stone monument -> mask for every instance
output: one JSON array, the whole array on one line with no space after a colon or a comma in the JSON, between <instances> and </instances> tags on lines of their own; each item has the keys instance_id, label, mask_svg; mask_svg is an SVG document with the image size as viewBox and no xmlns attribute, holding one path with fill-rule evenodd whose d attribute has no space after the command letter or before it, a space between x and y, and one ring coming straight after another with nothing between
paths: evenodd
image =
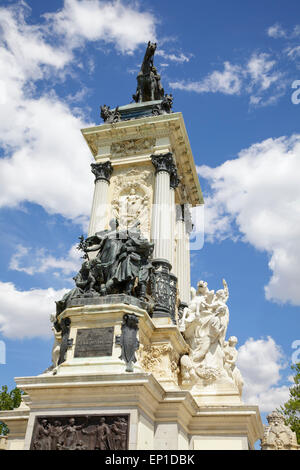
<instances>
[{"instance_id":1,"label":"stone monument","mask_svg":"<svg viewBox=\"0 0 300 470\"><path fill-rule=\"evenodd\" d=\"M78 244L83 260L80 270L74 277L74 288L56 302L56 311L51 316L53 335L52 363L43 373L34 377L17 377L16 384L25 392L19 409L0 413L0 419L6 422L10 429L6 447L10 449L43 450L136 450L253 449L256 441L264 435L258 407L242 404L243 379L236 365L236 337L225 338L230 315L227 304L229 289L224 279L222 289L210 291L206 282L198 281L197 289L191 288L189 239L192 228L190 208L203 204L202 194L182 114L172 111L173 96L165 93L153 59L157 45L149 42L137 80L137 88L131 104L114 108L106 105L101 106L102 125L81 130L95 161L90 167L95 179L94 194L87 237L81 236Z\"/></svg>"},{"instance_id":2,"label":"stone monument","mask_svg":"<svg viewBox=\"0 0 300 470\"><path fill-rule=\"evenodd\" d=\"M285 424L285 419L283 415L276 411L274 411L267 416L268 425L264 427L264 433L263 437L261 441L261 450L300 450L300 446L298 445L297 440L296 433L292 431L290 427Z\"/></svg>"}]
</instances>

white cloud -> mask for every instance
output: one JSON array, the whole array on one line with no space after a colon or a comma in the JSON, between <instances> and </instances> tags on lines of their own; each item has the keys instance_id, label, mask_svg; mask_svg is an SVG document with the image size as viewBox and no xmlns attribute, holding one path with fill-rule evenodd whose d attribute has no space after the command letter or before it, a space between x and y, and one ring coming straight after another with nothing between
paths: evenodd
<instances>
[{"instance_id":1,"label":"white cloud","mask_svg":"<svg viewBox=\"0 0 300 470\"><path fill-rule=\"evenodd\" d=\"M270 26L267 30L267 35L273 38L283 38L287 36L287 34L286 32L279 23L275 23L274 25Z\"/></svg>"},{"instance_id":2,"label":"white cloud","mask_svg":"<svg viewBox=\"0 0 300 470\"><path fill-rule=\"evenodd\" d=\"M29 291L20 291L11 283L6 283L0 282L0 332L7 338L17 339L39 337L47 337L52 335L51 328L50 317L55 311L55 301L60 300L67 291L63 289L56 291L52 288L46 289L33 289Z\"/></svg>"},{"instance_id":3,"label":"white cloud","mask_svg":"<svg viewBox=\"0 0 300 470\"><path fill-rule=\"evenodd\" d=\"M292 59L295 59L299 57L300 55L300 46L294 46L296 47L291 47L287 49L288 57Z\"/></svg>"},{"instance_id":4,"label":"white cloud","mask_svg":"<svg viewBox=\"0 0 300 470\"><path fill-rule=\"evenodd\" d=\"M295 135L289 138L268 139L241 151L236 159L230 160L215 168L204 166L198 167L198 174L209 181L211 190L205 210L205 236L208 241L230 237L234 239L238 236L245 242L250 242L256 249L267 252L269 258L269 267L272 272L271 278L265 289L267 299L282 302L289 302L295 305L300 305L300 293L298 283L300 276L300 249L299 245L300 231L300 211L299 207L300 193L299 177L300 171L300 135Z\"/></svg>"},{"instance_id":5,"label":"white cloud","mask_svg":"<svg viewBox=\"0 0 300 470\"><path fill-rule=\"evenodd\" d=\"M200 81L184 81L170 82L169 84L172 88L199 93L222 93L226 95L240 95L245 93L249 95L249 102L253 105L264 105L271 104L277 101L284 91L286 86L283 73L276 71L276 61L271 59L270 55L265 53L254 53L245 64L232 64L228 61L224 62L223 71L216 70L212 72ZM271 93L266 95L267 90Z\"/></svg>"},{"instance_id":6,"label":"white cloud","mask_svg":"<svg viewBox=\"0 0 300 470\"><path fill-rule=\"evenodd\" d=\"M276 63L274 60L269 60L269 55L264 53L260 54L253 54L249 61L247 65L248 72L251 78L253 85L258 85L262 90L266 90L270 87L272 83L279 79L280 75L275 73L269 74L274 67Z\"/></svg>"},{"instance_id":7,"label":"white cloud","mask_svg":"<svg viewBox=\"0 0 300 470\"><path fill-rule=\"evenodd\" d=\"M189 62L191 57L191 53L190 55L187 55L183 53L173 54L175 53L168 53L164 50L162 49L158 49L156 52L156 56L159 56L167 60L169 60L175 62L182 63Z\"/></svg>"},{"instance_id":8,"label":"white cloud","mask_svg":"<svg viewBox=\"0 0 300 470\"><path fill-rule=\"evenodd\" d=\"M66 256L61 258L57 258L50 254L44 249L34 250L30 248L19 245L16 251L11 258L9 265L9 269L24 272L29 275L33 275L39 273L43 273L56 270L55 276L58 276L58 269L65 275L75 273L79 270L82 263L81 254L76 248L77 245L72 246Z\"/></svg>"},{"instance_id":9,"label":"white cloud","mask_svg":"<svg viewBox=\"0 0 300 470\"><path fill-rule=\"evenodd\" d=\"M279 407L289 398L289 387L286 385L279 385L281 378L280 371L286 368L283 354L280 348L270 336L266 339L253 340L253 338L249 338L244 345L241 346L238 351L238 359L237 364L242 374L245 383L243 393L243 400L249 404L258 404L262 412L270 412Z\"/></svg>"},{"instance_id":10,"label":"white cloud","mask_svg":"<svg viewBox=\"0 0 300 470\"><path fill-rule=\"evenodd\" d=\"M155 19L151 14L139 11L138 7L134 4L93 0L66 0L61 11L45 15L46 21L40 24L26 22L27 7L24 2L16 4L10 8L0 8L0 78L0 101L1 105L0 128L0 146L4 149L5 157L0 159L0 207L15 207L25 201L39 204L50 213L57 213L86 225L92 201L93 181L89 167L92 157L79 130L93 124L74 112L67 103L68 96L64 102L53 93L45 93L41 87L48 80L55 80L59 77L63 78L75 59L76 48L85 41L101 41L114 43L117 49L124 53L130 53L140 44L155 36ZM77 92L76 97L81 98Z\"/></svg>"},{"instance_id":11,"label":"white cloud","mask_svg":"<svg viewBox=\"0 0 300 470\"><path fill-rule=\"evenodd\" d=\"M239 66L232 65L228 62L224 62L224 71L215 71L202 80L197 82L185 82L181 81L177 82L172 82L169 84L173 89L179 89L189 91L194 91L198 93L210 92L214 93L218 92L230 95L236 94L240 93L242 84L241 77L241 70Z\"/></svg>"},{"instance_id":12,"label":"white cloud","mask_svg":"<svg viewBox=\"0 0 300 470\"><path fill-rule=\"evenodd\" d=\"M275 23L274 25L270 26L267 30L267 35L271 37L276 39L280 38L289 39L295 39L300 36L300 25L295 25L293 29L289 31L284 29L279 23Z\"/></svg>"},{"instance_id":13,"label":"white cloud","mask_svg":"<svg viewBox=\"0 0 300 470\"><path fill-rule=\"evenodd\" d=\"M69 45L74 48L79 46L85 41L97 41L101 40L107 43L112 43L123 53L132 53L138 45L145 43L156 38L155 27L156 19L151 13L139 11L137 4L126 4L121 1L116 1L112 2L96 0L65 0L63 9L58 12L45 15L56 33L65 37Z\"/></svg>"}]
</instances>

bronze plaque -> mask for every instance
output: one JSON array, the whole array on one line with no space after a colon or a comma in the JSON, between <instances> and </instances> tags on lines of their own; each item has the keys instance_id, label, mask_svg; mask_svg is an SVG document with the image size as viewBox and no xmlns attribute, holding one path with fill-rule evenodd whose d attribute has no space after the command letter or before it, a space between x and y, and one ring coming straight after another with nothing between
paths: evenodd
<instances>
[{"instance_id":1,"label":"bronze plaque","mask_svg":"<svg viewBox=\"0 0 300 470\"><path fill-rule=\"evenodd\" d=\"M31 442L30 450L128 450L129 414L105 415L84 415L42 416L36 417Z\"/></svg>"},{"instance_id":2,"label":"bronze plaque","mask_svg":"<svg viewBox=\"0 0 300 470\"><path fill-rule=\"evenodd\" d=\"M106 328L100 328L78 329L77 333L75 349L74 357L94 357L111 356L112 352L114 332L114 327L108 327Z\"/></svg>"}]
</instances>

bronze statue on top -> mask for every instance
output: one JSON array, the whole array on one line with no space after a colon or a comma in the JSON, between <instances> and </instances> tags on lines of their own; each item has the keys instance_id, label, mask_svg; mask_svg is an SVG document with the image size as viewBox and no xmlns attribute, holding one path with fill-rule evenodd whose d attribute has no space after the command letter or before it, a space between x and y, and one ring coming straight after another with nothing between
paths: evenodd
<instances>
[{"instance_id":1,"label":"bronze statue on top","mask_svg":"<svg viewBox=\"0 0 300 470\"><path fill-rule=\"evenodd\" d=\"M160 76L157 71L153 63L153 59L157 44L149 41L140 71L137 77L137 88L136 92L133 96L134 101L138 103L150 101L161 100L164 98L164 90L161 84Z\"/></svg>"}]
</instances>

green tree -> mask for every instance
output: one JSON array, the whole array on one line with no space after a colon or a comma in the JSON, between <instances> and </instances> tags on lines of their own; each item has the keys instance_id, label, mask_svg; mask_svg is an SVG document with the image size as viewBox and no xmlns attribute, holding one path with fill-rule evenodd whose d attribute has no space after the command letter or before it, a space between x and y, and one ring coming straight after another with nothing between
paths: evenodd
<instances>
[{"instance_id":1,"label":"green tree","mask_svg":"<svg viewBox=\"0 0 300 470\"><path fill-rule=\"evenodd\" d=\"M281 406L279 411L284 414L286 424L290 426L293 431L296 432L298 444L300 444L300 363L291 366L292 370L296 372L294 378L293 376L294 384L290 389L290 397L288 401L282 406Z\"/></svg>"},{"instance_id":2,"label":"green tree","mask_svg":"<svg viewBox=\"0 0 300 470\"><path fill-rule=\"evenodd\" d=\"M0 410L12 410L19 407L23 393L20 389L16 388L15 388L9 392L8 393L8 388L5 384L1 389L0 396ZM0 421L0 435L7 435L9 431L9 430L6 424Z\"/></svg>"}]
</instances>

